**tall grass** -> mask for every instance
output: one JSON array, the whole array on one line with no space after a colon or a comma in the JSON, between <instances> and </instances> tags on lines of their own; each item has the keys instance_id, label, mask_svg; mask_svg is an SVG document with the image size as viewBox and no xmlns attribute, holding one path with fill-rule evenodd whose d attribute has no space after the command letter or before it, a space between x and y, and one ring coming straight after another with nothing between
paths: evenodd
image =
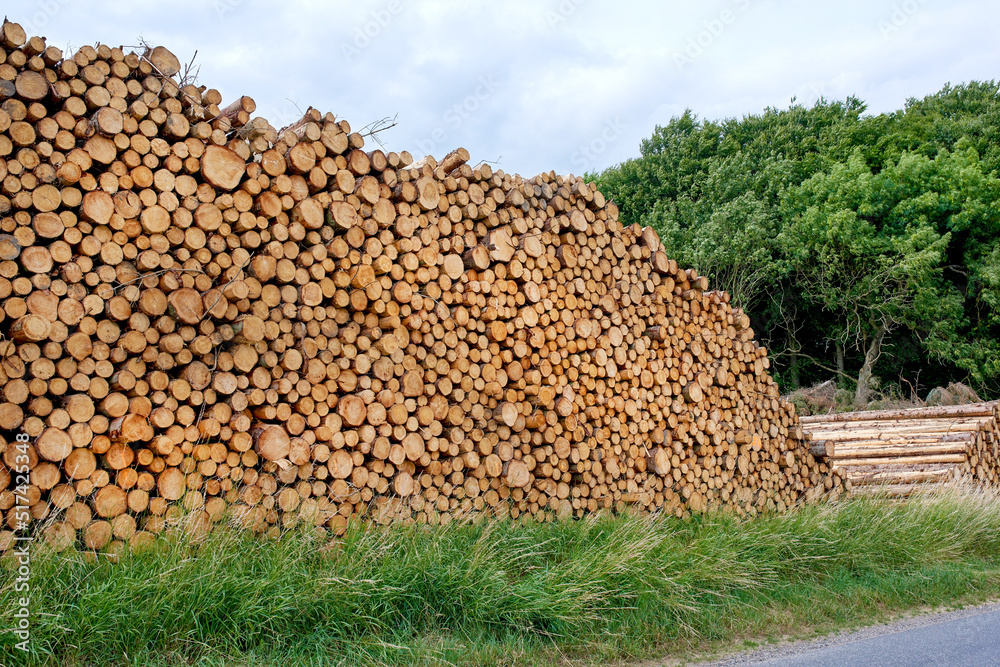
<instances>
[{"instance_id":1,"label":"tall grass","mask_svg":"<svg viewBox=\"0 0 1000 667\"><path fill-rule=\"evenodd\" d=\"M77 554L36 553L32 568L32 629L29 655L14 649L10 633L0 634L0 659L5 664L98 665L130 664L287 665L452 663L465 664L518 664L549 661L562 652L623 656L647 654L672 640L730 639L754 631L772 631L774 623L852 622L861 611L941 602L1000 591L1000 577L994 572L1000 553L1000 498L983 492L957 491L898 504L878 499L859 499L746 520L719 513L687 519L623 516L550 524L488 522L432 528L358 526L334 542L300 529L270 541L233 529L218 530L199 543L175 534L154 550L124 556L118 564ZM0 588L0 605L8 611L18 597L9 578Z\"/></svg>"}]
</instances>

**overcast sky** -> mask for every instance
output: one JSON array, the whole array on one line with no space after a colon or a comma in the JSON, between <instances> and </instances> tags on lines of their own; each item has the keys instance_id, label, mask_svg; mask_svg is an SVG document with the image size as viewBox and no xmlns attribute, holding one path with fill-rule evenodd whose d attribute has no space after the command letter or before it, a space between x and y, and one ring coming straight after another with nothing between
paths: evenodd
<instances>
[{"instance_id":1,"label":"overcast sky","mask_svg":"<svg viewBox=\"0 0 1000 667\"><path fill-rule=\"evenodd\" d=\"M244 93L256 99L258 112L278 127L294 121L309 105L337 114L358 129L381 118L396 116L397 125L379 135L386 149L440 157L458 145L468 148L474 161L499 161L499 168L528 176L547 170L575 174L602 169L638 154L639 141L686 108L706 118L741 116L770 107L787 107L793 96L803 103L858 95L874 113L900 108L908 98L934 93L945 84L998 78L1000 3L983 0L712 0L700 2L673 0L466 0L158 0L15 0L2 3L9 18L61 48L86 44L133 45L142 39L165 46L186 61L197 51L199 83L219 89L227 102Z\"/></svg>"}]
</instances>

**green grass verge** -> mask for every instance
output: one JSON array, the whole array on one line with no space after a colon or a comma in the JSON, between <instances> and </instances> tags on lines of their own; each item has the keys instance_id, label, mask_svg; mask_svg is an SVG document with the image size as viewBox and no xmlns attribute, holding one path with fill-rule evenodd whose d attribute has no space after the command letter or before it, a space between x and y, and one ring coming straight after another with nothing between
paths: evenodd
<instances>
[{"instance_id":1,"label":"green grass verge","mask_svg":"<svg viewBox=\"0 0 1000 667\"><path fill-rule=\"evenodd\" d=\"M974 602L1000 594L1000 497L959 491L903 503L859 499L746 520L719 513L685 520L625 516L536 525L494 521L444 527L360 527L333 542L301 530L267 541L237 530L219 530L198 544L177 535L147 552L123 556L118 564L77 554L44 553L38 544L32 559L30 653L18 651L9 627L18 596L10 570L1 571L0 597L5 627L0 627L0 663L7 665L206 665L457 664L462 665L586 663L747 646L764 638L822 632L867 622L913 607Z\"/></svg>"}]
</instances>

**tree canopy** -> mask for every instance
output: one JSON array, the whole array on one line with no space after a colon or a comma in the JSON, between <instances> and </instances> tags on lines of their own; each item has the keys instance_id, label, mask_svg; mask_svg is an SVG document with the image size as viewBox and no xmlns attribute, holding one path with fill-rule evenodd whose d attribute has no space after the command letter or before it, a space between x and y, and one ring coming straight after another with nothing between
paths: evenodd
<instances>
[{"instance_id":1,"label":"tree canopy","mask_svg":"<svg viewBox=\"0 0 1000 667\"><path fill-rule=\"evenodd\" d=\"M901 111L869 115L862 100L819 101L810 107L796 104L737 119L702 120L689 110L659 127L641 144L639 156L590 177L617 203L625 222L653 226L677 261L697 268L745 308L776 360L779 380L786 389L835 374L865 404L875 379L921 392L952 380L963 380L991 396L1000 393L1000 100L999 84L989 81L950 86L921 100L910 99Z\"/></svg>"}]
</instances>

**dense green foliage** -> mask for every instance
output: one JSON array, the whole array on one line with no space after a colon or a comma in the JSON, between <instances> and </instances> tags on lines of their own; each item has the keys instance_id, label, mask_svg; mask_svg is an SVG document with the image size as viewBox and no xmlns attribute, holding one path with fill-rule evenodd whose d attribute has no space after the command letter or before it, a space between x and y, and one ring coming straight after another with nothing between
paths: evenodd
<instances>
[{"instance_id":1,"label":"dense green foliage","mask_svg":"<svg viewBox=\"0 0 1000 667\"><path fill-rule=\"evenodd\" d=\"M922 100L911 99L902 111L879 115L865 114L865 105L854 97L842 102L821 100L810 108L798 105L722 122L700 120L689 111L656 130L641 146L641 155L593 177L605 194L618 204L624 222L654 226L670 254L686 265L695 267L748 311L757 331L776 357L779 380L786 389L835 375L857 393L856 402L866 403L870 387L896 385L921 392L952 380L965 380L990 397L1000 394L1000 94L997 82L975 83L946 88Z\"/></svg>"},{"instance_id":2,"label":"dense green foliage","mask_svg":"<svg viewBox=\"0 0 1000 667\"><path fill-rule=\"evenodd\" d=\"M555 664L653 656L733 644L734 640L832 629L882 618L886 612L915 606L974 602L1000 593L1000 499L982 492L957 491L901 503L869 499L800 507L782 515L743 519L721 513L683 519L642 516L599 517L552 524L485 522L434 527L355 526L332 544L314 533L294 529L273 540L223 527L199 543L175 533L145 552L123 556L118 563L80 553L52 553L35 544L31 568L31 634L28 655L16 649L10 629L0 629L0 665L164 665L497 664ZM17 608L10 562L0 564L0 607Z\"/></svg>"}]
</instances>

